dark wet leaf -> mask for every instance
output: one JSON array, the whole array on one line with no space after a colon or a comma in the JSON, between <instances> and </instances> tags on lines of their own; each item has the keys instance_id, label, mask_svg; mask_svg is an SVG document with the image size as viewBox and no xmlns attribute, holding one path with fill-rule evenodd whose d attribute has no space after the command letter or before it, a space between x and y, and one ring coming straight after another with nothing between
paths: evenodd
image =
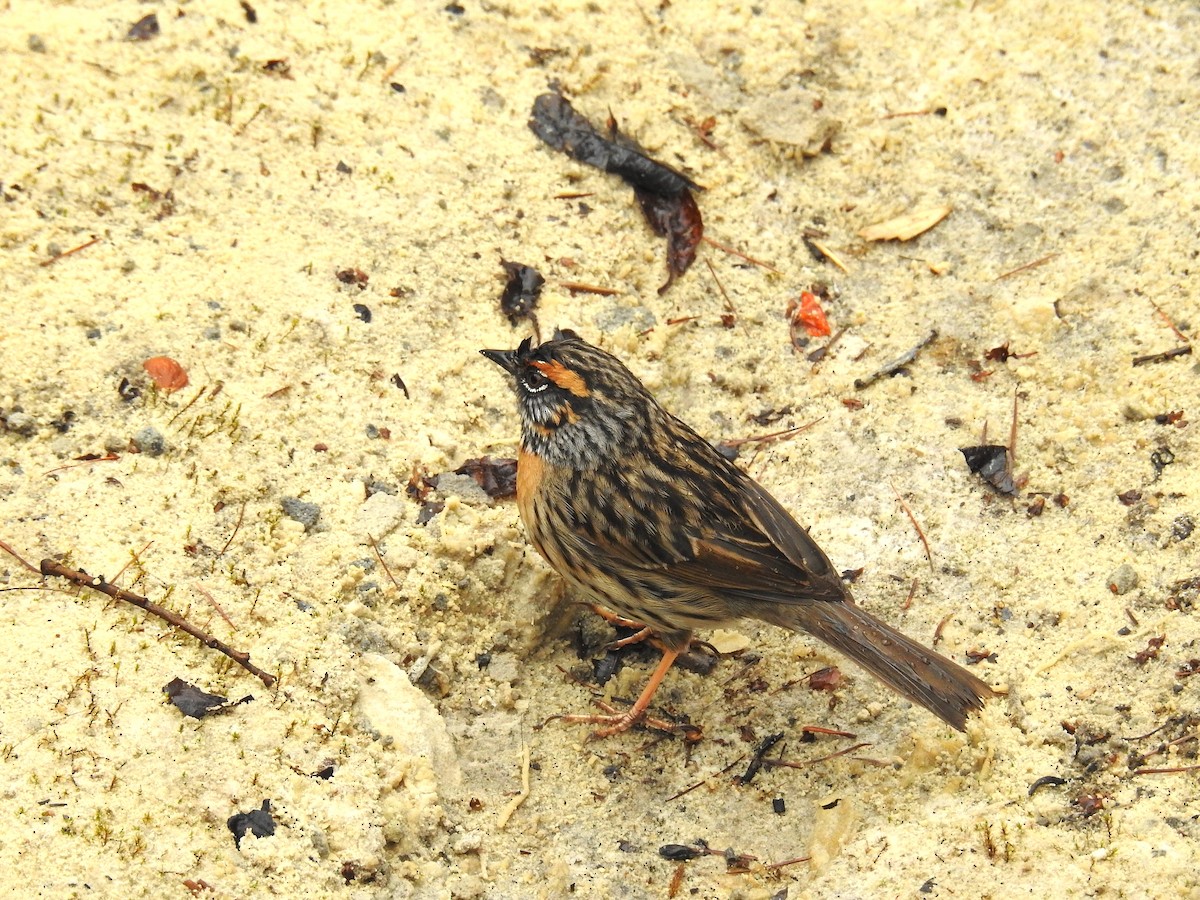
<instances>
[{"instance_id":1,"label":"dark wet leaf","mask_svg":"<svg viewBox=\"0 0 1200 900\"><path fill-rule=\"evenodd\" d=\"M456 474L471 476L491 499L506 499L516 496L517 460L512 458L495 458L486 456L481 458L467 460L464 464L455 470Z\"/></svg>"},{"instance_id":2,"label":"dark wet leaf","mask_svg":"<svg viewBox=\"0 0 1200 900\"><path fill-rule=\"evenodd\" d=\"M235 846L240 850L240 841L248 832L258 838L272 836L275 832L276 824L270 813L270 800L264 800L260 809L234 815L227 820L227 826L234 836Z\"/></svg>"},{"instance_id":3,"label":"dark wet leaf","mask_svg":"<svg viewBox=\"0 0 1200 900\"><path fill-rule=\"evenodd\" d=\"M137 21L131 26L126 35L126 40L133 41L147 41L160 34L160 28L156 14L150 13Z\"/></svg>"},{"instance_id":4,"label":"dark wet leaf","mask_svg":"<svg viewBox=\"0 0 1200 900\"><path fill-rule=\"evenodd\" d=\"M1002 445L980 445L960 449L971 472L980 476L1000 493L1015 496L1017 492L1012 474L1008 448Z\"/></svg>"},{"instance_id":5,"label":"dark wet leaf","mask_svg":"<svg viewBox=\"0 0 1200 900\"><path fill-rule=\"evenodd\" d=\"M695 859L705 854L705 851L691 845L668 844L660 847L658 851L660 857L673 861L685 861Z\"/></svg>"},{"instance_id":6,"label":"dark wet leaf","mask_svg":"<svg viewBox=\"0 0 1200 900\"><path fill-rule=\"evenodd\" d=\"M426 501L423 502L416 518L416 524L421 525L426 525L439 513L444 509L445 504L441 501Z\"/></svg>"},{"instance_id":7,"label":"dark wet leaf","mask_svg":"<svg viewBox=\"0 0 1200 900\"><path fill-rule=\"evenodd\" d=\"M224 708L228 702L227 698L217 695L206 693L193 685L179 678L175 678L163 688L172 703L186 716L198 719L203 718L213 712Z\"/></svg>"},{"instance_id":8,"label":"dark wet leaf","mask_svg":"<svg viewBox=\"0 0 1200 900\"><path fill-rule=\"evenodd\" d=\"M506 261L502 259L501 263L507 275L506 285L500 299L500 307L503 314L507 316L512 325L516 325L520 320L528 318L532 320L536 328L535 308L545 281L540 272L534 268L520 263Z\"/></svg>"},{"instance_id":9,"label":"dark wet leaf","mask_svg":"<svg viewBox=\"0 0 1200 900\"><path fill-rule=\"evenodd\" d=\"M1037 791L1044 787L1065 785L1068 782L1064 778L1057 776L1050 775L1040 777L1032 783L1028 791L1028 796L1032 797Z\"/></svg>"},{"instance_id":10,"label":"dark wet leaf","mask_svg":"<svg viewBox=\"0 0 1200 900\"><path fill-rule=\"evenodd\" d=\"M565 98L556 93L546 93L536 98L529 124L531 130L546 144L588 165L618 175L635 188L666 196L677 195L689 189L701 189L694 182L672 168L650 158L638 149L625 143L609 139L598 132L585 117L578 113Z\"/></svg>"},{"instance_id":11,"label":"dark wet leaf","mask_svg":"<svg viewBox=\"0 0 1200 900\"><path fill-rule=\"evenodd\" d=\"M673 168L650 158L633 140L619 133L614 122L610 122L607 136L603 135L564 98L556 93L546 93L536 99L529 123L531 130L549 146L566 153L581 162L619 176L634 188L640 207L655 233L668 239L668 279L658 291L663 293L695 260L697 247L703 235L702 215L691 192L704 189Z\"/></svg>"},{"instance_id":12,"label":"dark wet leaf","mask_svg":"<svg viewBox=\"0 0 1200 900\"><path fill-rule=\"evenodd\" d=\"M661 195L635 187L635 194L646 220L657 235L666 237L668 241L668 279L658 290L659 295L664 293L677 277L685 273L695 260L697 248L703 236L703 224L699 209L690 191L686 189L675 195Z\"/></svg>"}]
</instances>

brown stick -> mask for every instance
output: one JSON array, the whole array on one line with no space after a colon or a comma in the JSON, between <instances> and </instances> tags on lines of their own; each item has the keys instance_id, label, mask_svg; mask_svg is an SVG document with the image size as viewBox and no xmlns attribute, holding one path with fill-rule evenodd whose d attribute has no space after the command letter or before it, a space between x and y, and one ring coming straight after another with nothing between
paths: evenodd
<instances>
[{"instance_id":1,"label":"brown stick","mask_svg":"<svg viewBox=\"0 0 1200 900\"><path fill-rule=\"evenodd\" d=\"M995 281L1003 280L1025 271L1044 265L1060 255L1059 253L1052 253L1039 259L1006 272L996 277Z\"/></svg>"},{"instance_id":2,"label":"brown stick","mask_svg":"<svg viewBox=\"0 0 1200 900\"><path fill-rule=\"evenodd\" d=\"M914 527L923 546L927 560L932 571L934 568L931 551L927 538L921 526L910 507L898 490L895 485L889 482L900 504ZM911 603L911 593L909 600Z\"/></svg>"},{"instance_id":3,"label":"brown stick","mask_svg":"<svg viewBox=\"0 0 1200 900\"><path fill-rule=\"evenodd\" d=\"M257 677L269 688L274 686L277 678L252 664L247 652L234 649L185 620L176 613L145 598L108 583L100 577L94 577L82 570L71 569L52 559L46 558L41 561L40 571L43 576L62 577L80 586L90 588L116 599L125 601L154 615L194 637L206 646L225 655Z\"/></svg>"},{"instance_id":4,"label":"brown stick","mask_svg":"<svg viewBox=\"0 0 1200 900\"><path fill-rule=\"evenodd\" d=\"M609 296L619 295L622 290L602 286L570 281L561 281L560 286L572 292L581 292Z\"/></svg>"},{"instance_id":5,"label":"brown stick","mask_svg":"<svg viewBox=\"0 0 1200 900\"><path fill-rule=\"evenodd\" d=\"M240 529L243 523L246 508L248 501L243 501L234 529L224 545L217 555L217 558L222 557L229 548Z\"/></svg>"},{"instance_id":6,"label":"brown stick","mask_svg":"<svg viewBox=\"0 0 1200 900\"><path fill-rule=\"evenodd\" d=\"M21 563L25 567L31 571L37 573L39 570L21 556L9 545L5 541L0 541L0 548L11 555Z\"/></svg>"},{"instance_id":7,"label":"brown stick","mask_svg":"<svg viewBox=\"0 0 1200 900\"><path fill-rule=\"evenodd\" d=\"M706 236L702 239L707 243L726 253L739 257L755 265L777 273L781 272L776 267L768 263L750 256L731 247L721 243L710 237Z\"/></svg>"},{"instance_id":8,"label":"brown stick","mask_svg":"<svg viewBox=\"0 0 1200 900\"><path fill-rule=\"evenodd\" d=\"M739 438L732 438L722 442L726 447L738 447L750 443L769 443L783 440L794 436L817 425L825 417L821 417L806 424L762 435Z\"/></svg>"},{"instance_id":9,"label":"brown stick","mask_svg":"<svg viewBox=\"0 0 1200 900\"><path fill-rule=\"evenodd\" d=\"M1193 765L1191 766L1160 768L1141 768L1133 770L1133 774L1138 775L1161 774L1171 774L1195 771L1200 771L1200 765Z\"/></svg>"},{"instance_id":10,"label":"brown stick","mask_svg":"<svg viewBox=\"0 0 1200 900\"><path fill-rule=\"evenodd\" d=\"M369 533L367 536L371 546L378 560L391 582L398 592L402 593L401 588L383 557L375 540Z\"/></svg>"},{"instance_id":11,"label":"brown stick","mask_svg":"<svg viewBox=\"0 0 1200 900\"><path fill-rule=\"evenodd\" d=\"M38 266L47 267L67 257L71 256L100 242L101 238L95 237L84 243L55 256L50 257L40 262Z\"/></svg>"},{"instance_id":12,"label":"brown stick","mask_svg":"<svg viewBox=\"0 0 1200 900\"><path fill-rule=\"evenodd\" d=\"M1131 363L1135 366L1140 366L1155 362L1165 361L1177 357L1185 355L1189 355L1193 352L1190 343L1185 345L1173 348L1169 350L1135 357Z\"/></svg>"},{"instance_id":13,"label":"brown stick","mask_svg":"<svg viewBox=\"0 0 1200 900\"><path fill-rule=\"evenodd\" d=\"M862 742L850 747L824 756L809 760L795 761L776 759L763 759L763 765L769 768L783 767L799 769L831 760L848 754L865 747L871 746L871 742Z\"/></svg>"}]
</instances>

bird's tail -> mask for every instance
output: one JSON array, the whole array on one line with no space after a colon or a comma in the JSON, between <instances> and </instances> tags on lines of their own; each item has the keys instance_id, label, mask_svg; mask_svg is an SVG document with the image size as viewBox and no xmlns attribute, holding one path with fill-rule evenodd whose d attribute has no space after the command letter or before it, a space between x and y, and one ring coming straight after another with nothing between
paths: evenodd
<instances>
[{"instance_id":1,"label":"bird's tail","mask_svg":"<svg viewBox=\"0 0 1200 900\"><path fill-rule=\"evenodd\" d=\"M986 683L957 664L899 632L849 601L810 601L776 608L789 620L777 622L786 627L808 632L846 655L903 696L925 708L959 731L963 731L968 714L981 708L995 693Z\"/></svg>"}]
</instances>

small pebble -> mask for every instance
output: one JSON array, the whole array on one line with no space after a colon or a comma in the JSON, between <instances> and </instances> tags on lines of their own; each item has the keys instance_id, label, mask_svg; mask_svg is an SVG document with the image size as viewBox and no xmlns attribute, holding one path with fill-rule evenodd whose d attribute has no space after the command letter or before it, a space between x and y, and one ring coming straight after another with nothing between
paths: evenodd
<instances>
[{"instance_id":1,"label":"small pebble","mask_svg":"<svg viewBox=\"0 0 1200 900\"><path fill-rule=\"evenodd\" d=\"M162 433L152 426L147 426L136 433L131 440L138 452L154 457L160 456L166 450L166 442Z\"/></svg>"},{"instance_id":2,"label":"small pebble","mask_svg":"<svg viewBox=\"0 0 1200 900\"><path fill-rule=\"evenodd\" d=\"M1114 571L1107 580L1109 590L1118 595L1123 595L1137 586L1138 582L1138 575L1131 565L1123 564Z\"/></svg>"},{"instance_id":3,"label":"small pebble","mask_svg":"<svg viewBox=\"0 0 1200 900\"><path fill-rule=\"evenodd\" d=\"M285 497L280 500L282 511L289 517L303 525L306 531L312 531L319 519L320 513L320 508L317 504L303 501L293 497Z\"/></svg>"},{"instance_id":4,"label":"small pebble","mask_svg":"<svg viewBox=\"0 0 1200 900\"><path fill-rule=\"evenodd\" d=\"M36 430L36 420L30 415L20 411L15 411L7 414L4 418L5 427L8 430L27 437L33 435Z\"/></svg>"}]
</instances>

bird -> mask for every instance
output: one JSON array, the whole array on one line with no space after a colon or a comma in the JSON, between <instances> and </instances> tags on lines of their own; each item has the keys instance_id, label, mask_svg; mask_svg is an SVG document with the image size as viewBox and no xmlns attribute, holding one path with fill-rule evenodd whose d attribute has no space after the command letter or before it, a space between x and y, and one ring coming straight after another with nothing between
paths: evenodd
<instances>
[{"instance_id":1,"label":"bird","mask_svg":"<svg viewBox=\"0 0 1200 900\"><path fill-rule=\"evenodd\" d=\"M567 583L598 607L640 625L664 654L636 702L623 713L604 705L607 715L563 716L568 721L600 724L592 737L605 737L625 731L644 719L657 689L679 653L688 648L694 632L749 618L811 635L849 657L889 687L960 731L995 691L963 667L910 638L858 606L831 561L805 529L771 494L683 421L666 410L618 358L569 330L557 328L551 339L535 346L528 337L514 350L479 351L511 376L521 427L516 483L518 511L530 544Z\"/></svg>"}]
</instances>

